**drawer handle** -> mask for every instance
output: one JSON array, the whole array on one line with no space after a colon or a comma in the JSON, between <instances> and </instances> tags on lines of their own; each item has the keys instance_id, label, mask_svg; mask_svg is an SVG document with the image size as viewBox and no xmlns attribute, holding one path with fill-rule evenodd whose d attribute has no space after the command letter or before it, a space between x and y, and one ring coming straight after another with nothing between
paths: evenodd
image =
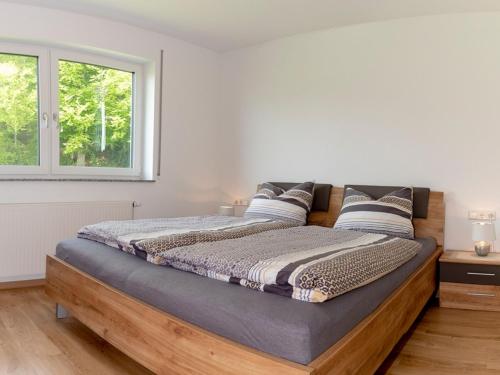
<instances>
[{"instance_id":1,"label":"drawer handle","mask_svg":"<svg viewBox=\"0 0 500 375\"><path fill-rule=\"evenodd\" d=\"M469 292L466 294L470 296L485 297L495 297L495 294L487 293L481 293Z\"/></svg>"},{"instance_id":2,"label":"drawer handle","mask_svg":"<svg viewBox=\"0 0 500 375\"><path fill-rule=\"evenodd\" d=\"M485 276L495 276L495 274L493 273L489 273L473 272L467 272L468 275Z\"/></svg>"}]
</instances>

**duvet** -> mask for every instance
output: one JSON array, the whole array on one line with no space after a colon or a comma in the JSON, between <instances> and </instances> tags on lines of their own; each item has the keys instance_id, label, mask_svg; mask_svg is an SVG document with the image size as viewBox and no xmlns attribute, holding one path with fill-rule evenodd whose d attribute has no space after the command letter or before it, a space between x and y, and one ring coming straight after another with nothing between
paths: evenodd
<instances>
[{"instance_id":1,"label":"duvet","mask_svg":"<svg viewBox=\"0 0 500 375\"><path fill-rule=\"evenodd\" d=\"M337 230L314 226L296 226L290 223L265 219L249 219L226 217L209 216L204 217L106 222L84 227L79 231L79 237L105 243L141 257L150 262L175 268L260 291L273 293L307 302L323 302L374 281L393 271L416 255L421 246L418 242L380 234L372 234L349 230Z\"/></svg>"}]
</instances>

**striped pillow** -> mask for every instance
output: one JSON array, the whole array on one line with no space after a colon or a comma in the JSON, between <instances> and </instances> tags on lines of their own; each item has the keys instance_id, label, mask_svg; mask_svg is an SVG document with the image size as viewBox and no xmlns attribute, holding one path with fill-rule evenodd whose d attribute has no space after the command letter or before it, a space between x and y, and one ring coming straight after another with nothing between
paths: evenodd
<instances>
[{"instance_id":1,"label":"striped pillow","mask_svg":"<svg viewBox=\"0 0 500 375\"><path fill-rule=\"evenodd\" d=\"M345 194L342 208L338 219L335 224L334 229L344 229L383 234L410 239L414 239L414 229L412 224L413 206L413 188L407 187L388 194L376 200L364 193L351 188L347 188Z\"/></svg>"},{"instance_id":2,"label":"striped pillow","mask_svg":"<svg viewBox=\"0 0 500 375\"><path fill-rule=\"evenodd\" d=\"M311 209L313 198L314 183L310 182L307 182L297 185L286 191L276 186L269 183L262 184L259 190L252 200L244 215L247 218L267 218L293 222L299 225L305 225L307 222L307 217Z\"/></svg>"}]
</instances>

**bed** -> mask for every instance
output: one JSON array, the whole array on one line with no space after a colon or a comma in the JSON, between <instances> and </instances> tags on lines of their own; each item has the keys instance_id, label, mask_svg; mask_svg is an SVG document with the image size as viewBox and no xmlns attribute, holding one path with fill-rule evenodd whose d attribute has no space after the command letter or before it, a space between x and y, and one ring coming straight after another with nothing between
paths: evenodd
<instances>
[{"instance_id":1,"label":"bed","mask_svg":"<svg viewBox=\"0 0 500 375\"><path fill-rule=\"evenodd\" d=\"M423 244L423 250L413 259L395 271L374 282L321 305L310 304L240 288L173 269L156 266L107 246L81 239L65 241L58 246L56 257L49 256L47 260L47 293L76 317L112 344L156 373L180 373L219 374L227 373L256 374L294 373L301 374L373 373L415 319L435 290L436 259L440 255L443 238L444 210L442 193L430 192L427 217L414 220L416 235ZM330 198L327 211L315 211L309 217L309 224L333 226L342 202L343 188L334 188L329 191ZM244 310L238 309L240 305L252 307Z\"/></svg>"}]
</instances>

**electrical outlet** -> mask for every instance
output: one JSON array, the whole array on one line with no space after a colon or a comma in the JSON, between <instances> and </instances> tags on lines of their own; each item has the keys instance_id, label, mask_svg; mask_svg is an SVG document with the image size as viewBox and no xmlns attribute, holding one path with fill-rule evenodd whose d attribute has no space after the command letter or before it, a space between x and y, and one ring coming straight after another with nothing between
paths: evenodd
<instances>
[{"instance_id":1,"label":"electrical outlet","mask_svg":"<svg viewBox=\"0 0 500 375\"><path fill-rule=\"evenodd\" d=\"M470 210L468 214L468 219L470 220L485 221L495 221L496 219L496 213L495 211L485 210Z\"/></svg>"}]
</instances>

